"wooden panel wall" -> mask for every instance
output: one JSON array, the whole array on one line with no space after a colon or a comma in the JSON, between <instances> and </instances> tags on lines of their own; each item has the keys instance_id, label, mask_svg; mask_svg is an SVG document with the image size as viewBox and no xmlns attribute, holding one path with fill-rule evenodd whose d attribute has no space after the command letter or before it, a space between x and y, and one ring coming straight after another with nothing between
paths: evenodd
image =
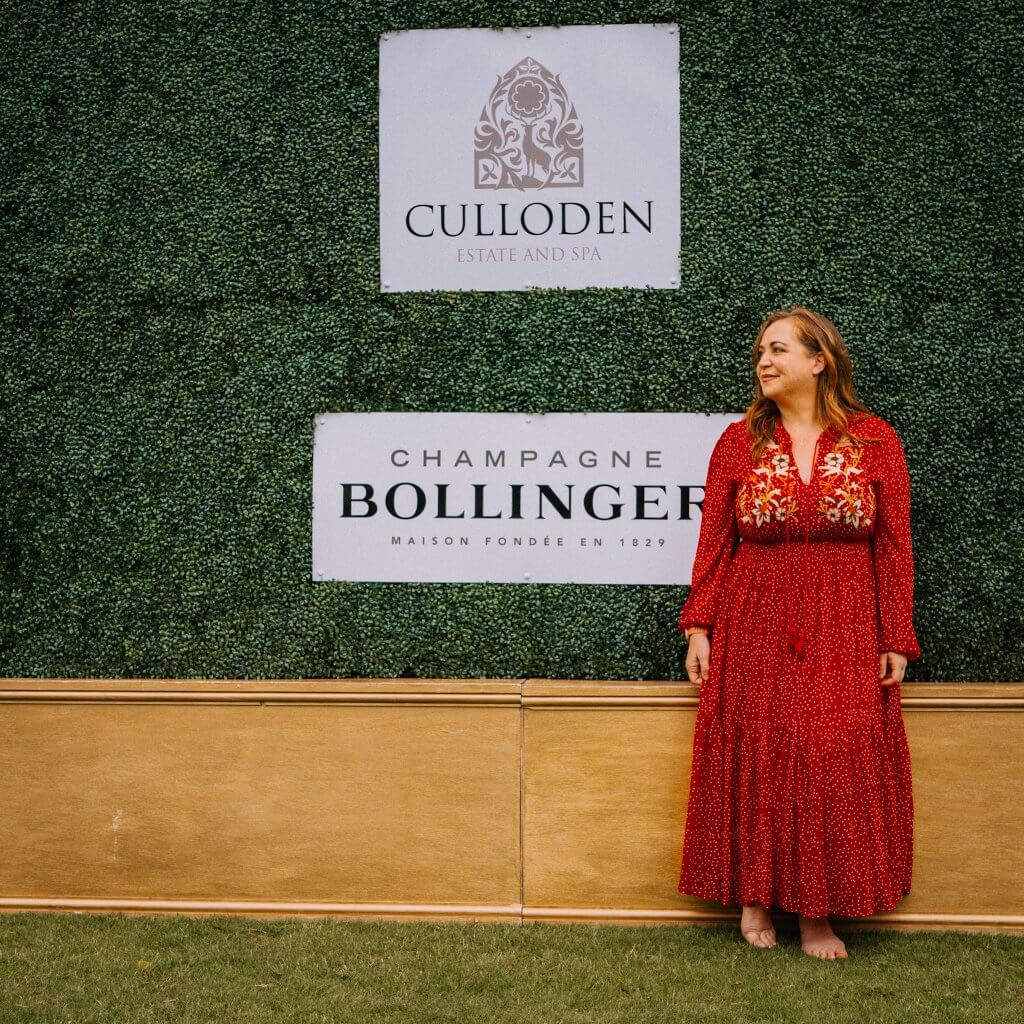
<instances>
[{"instance_id":1,"label":"wooden panel wall","mask_svg":"<svg viewBox=\"0 0 1024 1024\"><path fill-rule=\"evenodd\" d=\"M723 920L738 912L676 893L697 690L688 684L530 680L72 680L0 679L0 909L275 914L346 914L363 916L672 923ZM1024 744L1024 684L903 685L903 706L913 761L916 822L913 890L894 911L858 923L879 926L1024 928L1024 776L1019 772Z\"/></svg>"}]
</instances>

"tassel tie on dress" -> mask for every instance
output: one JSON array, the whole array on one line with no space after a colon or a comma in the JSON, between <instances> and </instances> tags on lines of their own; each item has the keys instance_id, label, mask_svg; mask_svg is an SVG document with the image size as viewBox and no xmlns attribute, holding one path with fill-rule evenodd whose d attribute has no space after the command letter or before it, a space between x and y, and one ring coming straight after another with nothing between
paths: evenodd
<instances>
[{"instance_id":1,"label":"tassel tie on dress","mask_svg":"<svg viewBox=\"0 0 1024 1024\"><path fill-rule=\"evenodd\" d=\"M803 622L804 592L806 588L806 565L809 542L809 523L805 523L805 541L802 554L798 601L796 616L790 612L793 575L790 565L790 554L789 519L788 514L785 520L785 536L787 573L786 596L786 629L787 651L802 661L806 654L807 635Z\"/></svg>"}]
</instances>

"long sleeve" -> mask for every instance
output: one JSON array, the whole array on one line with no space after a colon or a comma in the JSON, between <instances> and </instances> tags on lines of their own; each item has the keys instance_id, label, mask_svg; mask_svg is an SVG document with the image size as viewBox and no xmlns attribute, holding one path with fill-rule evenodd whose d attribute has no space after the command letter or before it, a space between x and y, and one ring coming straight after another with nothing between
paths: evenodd
<instances>
[{"instance_id":1,"label":"long sleeve","mask_svg":"<svg viewBox=\"0 0 1024 1024\"><path fill-rule=\"evenodd\" d=\"M914 567L910 526L910 481L902 445L896 432L887 425L877 451L876 488L876 521L872 547L876 578L879 637L879 652L892 651L904 654L909 661L918 660L921 652L913 625Z\"/></svg>"},{"instance_id":2,"label":"long sleeve","mask_svg":"<svg viewBox=\"0 0 1024 1024\"><path fill-rule=\"evenodd\" d=\"M736 522L734 505L736 485L732 471L730 424L719 438L711 454L704 491L701 523L691 576L691 591L680 613L678 627L680 632L691 626L703 626L713 628L717 612L719 596L739 537Z\"/></svg>"}]
</instances>

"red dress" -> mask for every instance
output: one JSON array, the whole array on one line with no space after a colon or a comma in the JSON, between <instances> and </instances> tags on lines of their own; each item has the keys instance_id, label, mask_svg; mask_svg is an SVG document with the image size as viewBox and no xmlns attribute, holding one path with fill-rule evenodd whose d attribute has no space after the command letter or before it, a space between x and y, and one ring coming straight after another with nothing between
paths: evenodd
<instances>
[{"instance_id":1,"label":"red dress","mask_svg":"<svg viewBox=\"0 0 1024 1024\"><path fill-rule=\"evenodd\" d=\"M913 813L910 758L902 717L899 683L880 687L879 652L898 651L914 661L921 656L912 620L914 573L910 528L910 483L902 446L893 428L880 417L854 414L849 427L861 437L878 439L861 447L837 446L838 433L830 426L818 438L809 484L799 477L788 432L779 420L774 442L754 465L745 420L730 423L716 443L709 466L690 593L680 614L679 629L699 624L711 628L709 678L702 684L695 724L692 770L678 891L727 904L760 904L810 916L867 916L893 907L911 888Z\"/></svg>"}]
</instances>

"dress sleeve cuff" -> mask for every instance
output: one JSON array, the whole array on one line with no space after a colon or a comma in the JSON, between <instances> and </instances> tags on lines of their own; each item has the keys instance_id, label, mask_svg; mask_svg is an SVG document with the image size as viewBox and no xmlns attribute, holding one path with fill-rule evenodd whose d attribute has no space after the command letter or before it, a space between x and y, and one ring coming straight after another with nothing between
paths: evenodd
<instances>
[{"instance_id":1,"label":"dress sleeve cuff","mask_svg":"<svg viewBox=\"0 0 1024 1024\"><path fill-rule=\"evenodd\" d=\"M879 653L880 655L891 651L905 656L909 662L915 661L919 659L921 655L920 647L916 645L911 647L894 644L889 645L879 644Z\"/></svg>"},{"instance_id":2,"label":"dress sleeve cuff","mask_svg":"<svg viewBox=\"0 0 1024 1024\"><path fill-rule=\"evenodd\" d=\"M712 627L711 624L695 621L681 619L679 623L679 632L685 634L685 632L688 628L699 627L710 631Z\"/></svg>"}]
</instances>

